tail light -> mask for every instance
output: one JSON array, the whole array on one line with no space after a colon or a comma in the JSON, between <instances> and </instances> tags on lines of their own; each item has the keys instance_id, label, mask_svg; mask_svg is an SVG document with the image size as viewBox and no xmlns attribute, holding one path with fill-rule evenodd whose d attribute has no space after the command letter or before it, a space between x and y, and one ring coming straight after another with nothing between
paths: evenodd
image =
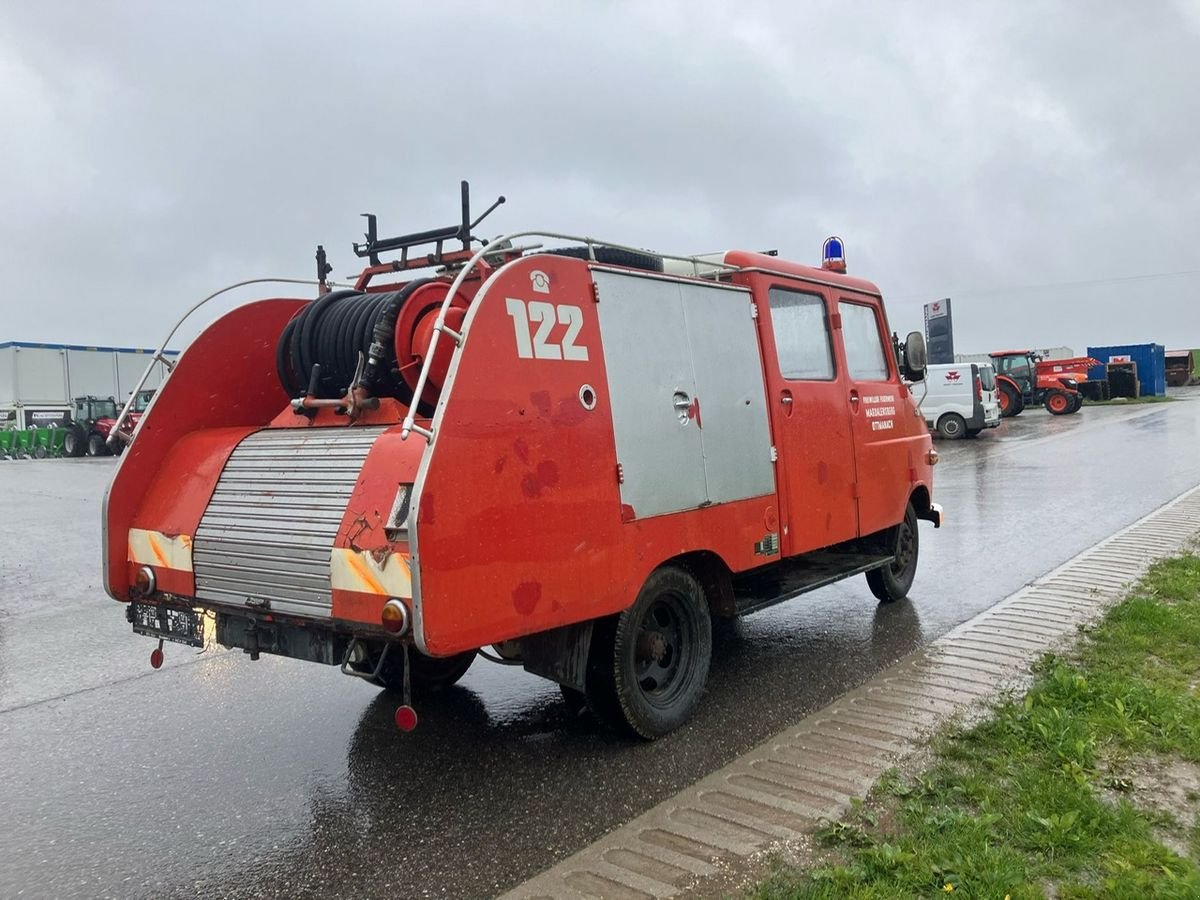
<instances>
[{"instance_id":1,"label":"tail light","mask_svg":"<svg viewBox=\"0 0 1200 900\"><path fill-rule=\"evenodd\" d=\"M147 597L156 591L156 577L153 569L148 566L142 566L138 570L135 576L133 587L133 592L140 597Z\"/></svg>"},{"instance_id":2,"label":"tail light","mask_svg":"<svg viewBox=\"0 0 1200 900\"><path fill-rule=\"evenodd\" d=\"M976 398L977 400L982 401L982 381L980 376L976 375L974 379Z\"/></svg>"},{"instance_id":3,"label":"tail light","mask_svg":"<svg viewBox=\"0 0 1200 900\"><path fill-rule=\"evenodd\" d=\"M394 598L388 601L384 606L381 613L381 622L383 627L394 634L401 635L407 632L409 625L409 612L403 602Z\"/></svg>"}]
</instances>

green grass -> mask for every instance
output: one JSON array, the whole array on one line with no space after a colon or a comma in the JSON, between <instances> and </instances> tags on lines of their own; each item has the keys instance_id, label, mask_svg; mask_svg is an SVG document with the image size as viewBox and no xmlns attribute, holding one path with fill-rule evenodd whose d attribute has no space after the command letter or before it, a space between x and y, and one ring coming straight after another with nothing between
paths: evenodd
<instances>
[{"instance_id":1,"label":"green grass","mask_svg":"<svg viewBox=\"0 0 1200 900\"><path fill-rule=\"evenodd\" d=\"M1166 814L1135 807L1128 799L1142 772L1130 762L1154 757L1200 762L1200 557L1191 555L1158 564L1084 639L1070 658L1045 657L1038 666L1034 685L1025 696L1000 703L988 720L971 729L947 732L935 740L930 766L918 775L887 774L867 802L816 836L826 850L818 868L805 872L780 866L748 895L757 900L804 898L884 898L945 896L1020 900L1050 896L1071 900L1086 898L1200 898L1200 827L1184 830ZM1158 841L1162 829L1174 829L1189 858L1178 856Z\"/></svg>"}]
</instances>

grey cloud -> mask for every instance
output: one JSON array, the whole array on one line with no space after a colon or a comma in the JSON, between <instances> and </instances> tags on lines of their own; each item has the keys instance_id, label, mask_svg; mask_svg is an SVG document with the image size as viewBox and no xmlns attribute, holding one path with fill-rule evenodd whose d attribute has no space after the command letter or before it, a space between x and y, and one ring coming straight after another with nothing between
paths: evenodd
<instances>
[{"instance_id":1,"label":"grey cloud","mask_svg":"<svg viewBox=\"0 0 1200 900\"><path fill-rule=\"evenodd\" d=\"M455 218L457 179L470 178L479 204L502 192L510 201L488 224L489 232L534 226L582 232L666 250L699 251L746 245L813 261L826 233L846 238L852 271L881 284L896 328L917 327L923 300L954 295L960 348L1151 341L1200 345L1197 277L991 294L997 288L1199 268L1192 249L1200 236L1198 181L1200 43L1194 6L1097 4L807 4L793 11L777 4L537 2L481 10L476 4L215 3L19 4L0 12L0 110L9 126L0 142L6 213L0 220L0 262L9 281L33 287L7 295L0 318L0 338L152 343L185 305L222 283L263 274L309 275L313 244L325 243L341 276L355 268L349 246L367 209L394 232L449 223Z\"/></svg>"}]
</instances>

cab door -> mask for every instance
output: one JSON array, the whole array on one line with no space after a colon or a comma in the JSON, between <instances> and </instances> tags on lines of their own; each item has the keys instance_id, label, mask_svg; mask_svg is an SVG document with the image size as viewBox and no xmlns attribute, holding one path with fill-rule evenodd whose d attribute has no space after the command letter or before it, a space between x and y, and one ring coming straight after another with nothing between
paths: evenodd
<instances>
[{"instance_id":1,"label":"cab door","mask_svg":"<svg viewBox=\"0 0 1200 900\"><path fill-rule=\"evenodd\" d=\"M846 397L852 423L857 474L858 533L867 535L895 525L902 520L911 484L910 474L924 429L917 435L904 414L912 415L898 373L881 307L877 299L842 295L837 300L846 378Z\"/></svg>"},{"instance_id":2,"label":"cab door","mask_svg":"<svg viewBox=\"0 0 1200 900\"><path fill-rule=\"evenodd\" d=\"M847 397L848 388L837 365L833 337L831 299L820 286L773 282L763 279L757 292L769 405L776 445L783 555L795 555L855 538L858 530L855 490L855 459Z\"/></svg>"}]
</instances>

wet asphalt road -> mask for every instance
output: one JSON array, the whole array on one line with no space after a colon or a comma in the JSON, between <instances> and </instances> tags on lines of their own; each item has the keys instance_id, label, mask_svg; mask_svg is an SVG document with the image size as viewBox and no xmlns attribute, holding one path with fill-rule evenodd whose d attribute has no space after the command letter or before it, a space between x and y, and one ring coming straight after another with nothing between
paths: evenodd
<instances>
[{"instance_id":1,"label":"wet asphalt road","mask_svg":"<svg viewBox=\"0 0 1200 900\"><path fill-rule=\"evenodd\" d=\"M480 660L460 685L420 704L421 727L405 737L390 724L395 700L331 669L264 656L257 664L237 653L167 646L167 666L154 673L147 663L155 642L131 635L120 608L100 590L99 511L112 460L0 461L0 796L0 897L236 896L487 897L534 874L844 692L888 664L1200 481L1200 391L1194 400L1156 406L1093 408L1059 420L1031 411L974 441L942 443L935 495L949 516L940 532L922 524L922 560L910 603L878 609L860 577L755 615L718 640L708 694L694 721L654 745L628 743L599 730L588 717L570 719L553 684Z\"/></svg>"}]
</instances>

